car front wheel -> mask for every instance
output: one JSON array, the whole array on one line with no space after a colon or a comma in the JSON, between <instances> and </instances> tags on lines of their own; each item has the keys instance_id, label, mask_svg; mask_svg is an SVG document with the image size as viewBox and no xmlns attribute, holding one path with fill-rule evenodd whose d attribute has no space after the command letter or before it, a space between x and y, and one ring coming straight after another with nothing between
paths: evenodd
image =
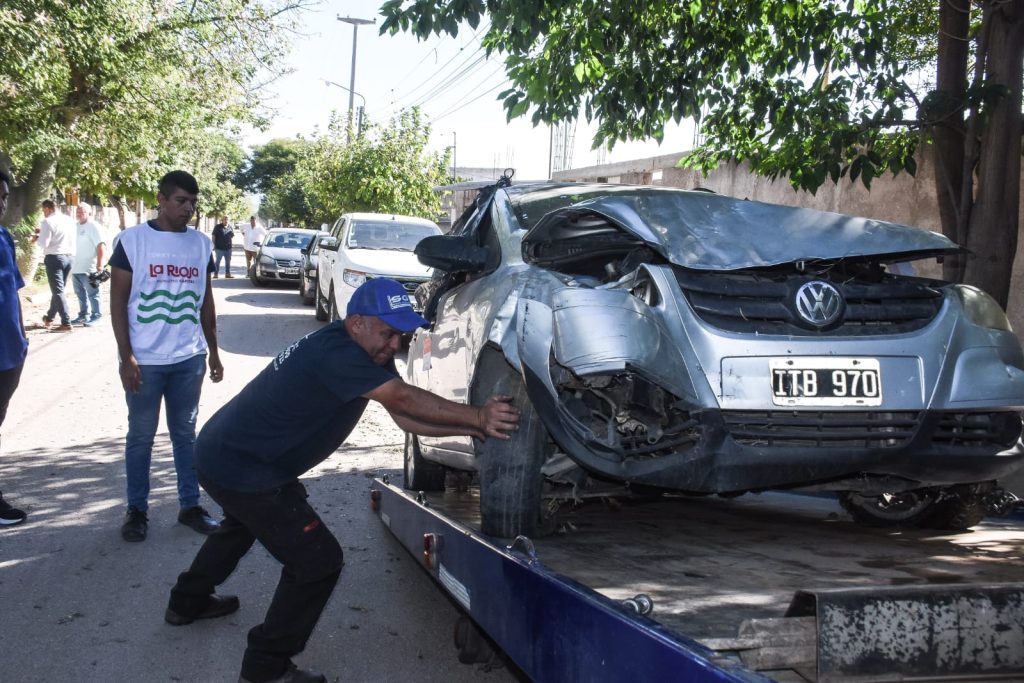
<instances>
[{"instance_id":1,"label":"car front wheel","mask_svg":"<svg viewBox=\"0 0 1024 683\"><path fill-rule=\"evenodd\" d=\"M310 284L304 275L300 277L299 292L303 305L308 306L314 304L314 297L311 288L316 286L316 282L314 281Z\"/></svg>"},{"instance_id":2,"label":"car front wheel","mask_svg":"<svg viewBox=\"0 0 1024 683\"><path fill-rule=\"evenodd\" d=\"M511 404L521 412L518 429L511 433L508 440L489 438L475 443L480 483L480 507L482 531L490 536L509 539L518 535L536 535L541 517L541 492L543 481L541 470L546 458L547 432L527 396L524 382L520 374L511 367L499 352L484 352L477 370L478 386L488 387L488 395L507 395L512 397Z\"/></svg>"},{"instance_id":3,"label":"car front wheel","mask_svg":"<svg viewBox=\"0 0 1024 683\"><path fill-rule=\"evenodd\" d=\"M266 285L259 276L258 271L258 266L254 264L250 272L250 279L253 284L258 287L262 287Z\"/></svg>"},{"instance_id":4,"label":"car front wheel","mask_svg":"<svg viewBox=\"0 0 1024 683\"><path fill-rule=\"evenodd\" d=\"M327 301L324 299L318 282L317 282L314 295L315 301L314 307L315 319L319 321L328 321L329 313L327 307Z\"/></svg>"}]
</instances>

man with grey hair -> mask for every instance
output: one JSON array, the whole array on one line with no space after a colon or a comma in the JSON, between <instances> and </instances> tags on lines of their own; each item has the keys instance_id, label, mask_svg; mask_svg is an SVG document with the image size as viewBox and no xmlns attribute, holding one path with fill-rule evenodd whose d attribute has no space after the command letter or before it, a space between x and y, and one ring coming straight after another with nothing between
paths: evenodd
<instances>
[{"instance_id":1,"label":"man with grey hair","mask_svg":"<svg viewBox=\"0 0 1024 683\"><path fill-rule=\"evenodd\" d=\"M98 323L101 317L99 282L91 283L89 279L89 272L102 272L105 249L105 244L98 226L91 219L93 212L91 205L84 203L78 205L76 212L77 227L76 251L71 270L74 290L79 302L78 315L70 324L80 324L91 327Z\"/></svg>"}]
</instances>

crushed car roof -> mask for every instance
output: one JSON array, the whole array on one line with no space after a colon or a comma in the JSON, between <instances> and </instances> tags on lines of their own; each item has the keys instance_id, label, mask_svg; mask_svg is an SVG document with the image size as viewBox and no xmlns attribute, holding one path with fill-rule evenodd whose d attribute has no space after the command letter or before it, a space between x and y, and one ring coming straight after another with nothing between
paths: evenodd
<instances>
[{"instance_id":1,"label":"crushed car roof","mask_svg":"<svg viewBox=\"0 0 1024 683\"><path fill-rule=\"evenodd\" d=\"M549 183L506 187L519 221L528 231L523 240L525 245L583 235L593 223L604 220L634 235L677 265L700 270L729 270L770 266L804 260L823 260L869 256L899 261L961 251L955 243L938 233L884 221L733 198L709 192L645 186Z\"/></svg>"}]
</instances>

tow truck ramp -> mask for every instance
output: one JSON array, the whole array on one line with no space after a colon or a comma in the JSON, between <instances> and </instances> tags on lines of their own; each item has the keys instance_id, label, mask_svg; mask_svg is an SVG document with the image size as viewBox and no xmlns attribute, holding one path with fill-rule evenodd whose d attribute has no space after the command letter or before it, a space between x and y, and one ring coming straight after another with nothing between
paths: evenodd
<instances>
[{"instance_id":1,"label":"tow truck ramp","mask_svg":"<svg viewBox=\"0 0 1024 683\"><path fill-rule=\"evenodd\" d=\"M657 621L657 608L645 594L616 601L571 577L546 567L531 541L521 536L509 545L500 545L430 503L422 494L413 496L384 480L376 479L371 494L373 508L395 537L515 666L533 681L559 683L578 681L809 681L817 683L947 680L1024 680L1024 583L907 585L796 591L784 617L743 619L734 637L690 637L684 622L671 628ZM455 633L463 661L474 661L466 649L480 646L465 623Z\"/></svg>"}]
</instances>

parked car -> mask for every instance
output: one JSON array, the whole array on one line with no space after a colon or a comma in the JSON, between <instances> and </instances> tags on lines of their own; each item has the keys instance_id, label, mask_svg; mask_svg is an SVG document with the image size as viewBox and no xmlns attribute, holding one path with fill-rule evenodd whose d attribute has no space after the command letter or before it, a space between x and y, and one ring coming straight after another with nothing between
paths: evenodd
<instances>
[{"instance_id":1,"label":"parked car","mask_svg":"<svg viewBox=\"0 0 1024 683\"><path fill-rule=\"evenodd\" d=\"M315 233L307 246L301 249L301 257L299 287L299 293L304 305L313 305L314 301L319 258L320 242L321 238L330 234L327 230L320 230Z\"/></svg>"},{"instance_id":2,"label":"parked car","mask_svg":"<svg viewBox=\"0 0 1024 683\"><path fill-rule=\"evenodd\" d=\"M316 231L302 228L282 228L270 230L259 245L253 267L250 272L250 279L256 286L263 286L269 282L288 282L295 283L299 282L302 257L301 250L309 244Z\"/></svg>"},{"instance_id":3,"label":"parked car","mask_svg":"<svg viewBox=\"0 0 1024 683\"><path fill-rule=\"evenodd\" d=\"M481 522L486 533L502 537L538 531L542 496L576 500L617 490L733 495L776 489L835 492L854 519L863 523L957 529L976 524L1001 495L994 480L1022 466L1021 413L1024 402L1024 354L999 304L978 288L896 273L911 262L958 253L959 247L940 234L880 221L735 199L703 191L616 185L532 184L511 186L505 181L485 189L449 235L425 238L416 249L421 262L435 268L435 278L418 292L433 328L416 332L408 351L407 380L455 401L481 403L494 394L512 395L523 416L511 440L406 436L405 488L420 490L443 489L447 469L476 471L479 477Z\"/></svg>"},{"instance_id":4,"label":"parked car","mask_svg":"<svg viewBox=\"0 0 1024 683\"><path fill-rule=\"evenodd\" d=\"M352 213L344 215L335 222L330 236L321 239L315 299L315 313L318 320L336 320L343 317L352 294L367 278L385 277L397 280L412 294L418 286L430 278L431 270L418 261L413 251L422 238L441 235L440 227L428 220L410 216L368 213Z\"/></svg>"}]
</instances>

